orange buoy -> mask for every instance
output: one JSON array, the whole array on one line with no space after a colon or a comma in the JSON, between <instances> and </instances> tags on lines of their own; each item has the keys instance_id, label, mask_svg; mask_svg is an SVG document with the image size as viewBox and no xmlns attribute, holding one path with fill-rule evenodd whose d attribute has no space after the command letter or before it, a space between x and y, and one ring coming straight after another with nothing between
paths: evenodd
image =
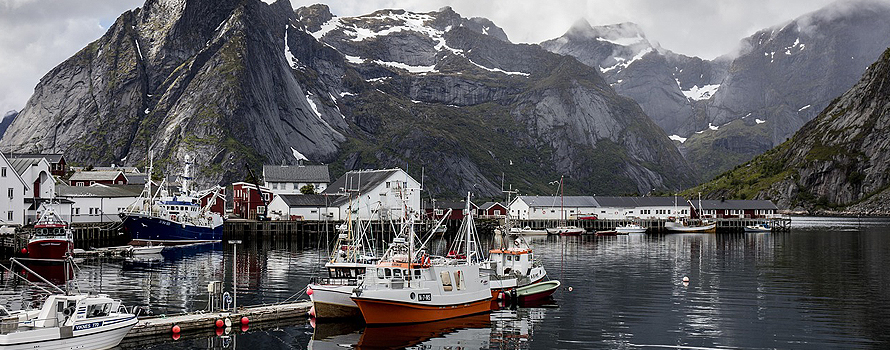
<instances>
[{"instance_id":1,"label":"orange buoy","mask_svg":"<svg viewBox=\"0 0 890 350\"><path fill-rule=\"evenodd\" d=\"M215 323L216 328L222 328L224 325L224 321L221 319L217 319Z\"/></svg>"},{"instance_id":2,"label":"orange buoy","mask_svg":"<svg viewBox=\"0 0 890 350\"><path fill-rule=\"evenodd\" d=\"M249 320L247 316L243 316L240 320L240 323L243 325L247 325L249 322Z\"/></svg>"},{"instance_id":3,"label":"orange buoy","mask_svg":"<svg viewBox=\"0 0 890 350\"><path fill-rule=\"evenodd\" d=\"M180 326L176 325L174 325L171 330L174 334L178 334L182 331L181 330Z\"/></svg>"}]
</instances>

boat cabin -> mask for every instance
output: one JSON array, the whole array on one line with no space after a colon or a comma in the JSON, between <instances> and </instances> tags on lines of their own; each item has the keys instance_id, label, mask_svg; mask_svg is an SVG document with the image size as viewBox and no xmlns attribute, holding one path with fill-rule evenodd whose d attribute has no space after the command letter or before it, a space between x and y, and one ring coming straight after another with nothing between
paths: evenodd
<instances>
[{"instance_id":1,"label":"boat cabin","mask_svg":"<svg viewBox=\"0 0 890 350\"><path fill-rule=\"evenodd\" d=\"M73 325L75 321L108 316L119 309L121 305L119 300L114 300L103 294L96 296L90 296L86 294L78 295L52 295L47 298L37 318L34 322L34 327L56 327L68 325Z\"/></svg>"}]
</instances>

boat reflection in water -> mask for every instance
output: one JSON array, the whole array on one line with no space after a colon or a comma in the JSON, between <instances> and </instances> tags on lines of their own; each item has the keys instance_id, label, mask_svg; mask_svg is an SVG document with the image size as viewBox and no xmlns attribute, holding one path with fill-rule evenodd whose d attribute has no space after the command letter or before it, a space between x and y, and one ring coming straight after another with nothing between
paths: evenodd
<instances>
[{"instance_id":1,"label":"boat reflection in water","mask_svg":"<svg viewBox=\"0 0 890 350\"><path fill-rule=\"evenodd\" d=\"M494 311L490 314L481 314L432 322L387 326L368 326L363 329L353 323L314 323L315 330L308 346L309 349L340 349L353 347L360 349L400 349L408 347L427 349L473 349L506 348L513 349L530 348L530 343L535 327L544 320L547 309L545 304L545 308L533 308L503 309Z\"/></svg>"},{"instance_id":2,"label":"boat reflection in water","mask_svg":"<svg viewBox=\"0 0 890 350\"><path fill-rule=\"evenodd\" d=\"M64 286L67 280L71 279L74 275L73 265L67 264L65 260L52 261L48 259L40 260L32 260L22 259L23 264L34 273L25 270L21 271L28 281L40 283L45 281L40 279L39 275L55 285Z\"/></svg>"}]
</instances>

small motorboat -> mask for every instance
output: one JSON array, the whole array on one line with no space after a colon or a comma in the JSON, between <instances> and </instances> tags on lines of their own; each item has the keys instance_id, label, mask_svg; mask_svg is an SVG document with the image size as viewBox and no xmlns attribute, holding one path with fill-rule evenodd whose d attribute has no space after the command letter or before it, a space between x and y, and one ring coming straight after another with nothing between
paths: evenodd
<instances>
[{"instance_id":1,"label":"small motorboat","mask_svg":"<svg viewBox=\"0 0 890 350\"><path fill-rule=\"evenodd\" d=\"M162 245L151 245L147 246L134 246L130 248L130 253L134 255L160 254L165 247Z\"/></svg>"},{"instance_id":2,"label":"small motorboat","mask_svg":"<svg viewBox=\"0 0 890 350\"><path fill-rule=\"evenodd\" d=\"M599 236L614 236L618 235L618 232L615 230L599 230L601 231L596 231L595 234Z\"/></svg>"},{"instance_id":3,"label":"small motorboat","mask_svg":"<svg viewBox=\"0 0 890 350\"><path fill-rule=\"evenodd\" d=\"M575 236L583 234L585 231L584 229L576 226L559 226L552 228L547 228L546 230L548 234L560 235L567 236Z\"/></svg>"},{"instance_id":4,"label":"small motorboat","mask_svg":"<svg viewBox=\"0 0 890 350\"><path fill-rule=\"evenodd\" d=\"M526 227L523 227L520 233L524 235L546 235L548 234L546 230L541 230L533 229L529 226L524 226Z\"/></svg>"},{"instance_id":5,"label":"small motorboat","mask_svg":"<svg viewBox=\"0 0 890 350\"><path fill-rule=\"evenodd\" d=\"M761 223L759 224L746 226L744 229L745 232L769 232L772 230L770 224Z\"/></svg>"},{"instance_id":6,"label":"small motorboat","mask_svg":"<svg viewBox=\"0 0 890 350\"><path fill-rule=\"evenodd\" d=\"M641 233L645 233L648 229L637 224L627 224L629 225L617 226L615 230L618 234Z\"/></svg>"},{"instance_id":7,"label":"small motorboat","mask_svg":"<svg viewBox=\"0 0 890 350\"><path fill-rule=\"evenodd\" d=\"M558 289L561 284L558 280L550 280L517 288L511 292L512 295L517 302L521 304L533 301L544 299L550 296Z\"/></svg>"},{"instance_id":8,"label":"small motorboat","mask_svg":"<svg viewBox=\"0 0 890 350\"><path fill-rule=\"evenodd\" d=\"M47 297L41 309L31 310L8 311L0 306L0 349L29 349L33 348L48 349L106 349L116 347L137 321L136 315L126 311L119 300L115 300L103 294L80 294L74 295L54 294Z\"/></svg>"}]
</instances>

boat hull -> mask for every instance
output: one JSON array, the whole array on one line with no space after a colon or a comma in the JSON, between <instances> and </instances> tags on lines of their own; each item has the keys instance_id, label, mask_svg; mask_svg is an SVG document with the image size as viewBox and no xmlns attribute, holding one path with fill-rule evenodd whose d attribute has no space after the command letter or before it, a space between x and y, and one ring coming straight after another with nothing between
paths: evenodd
<instances>
[{"instance_id":1,"label":"boat hull","mask_svg":"<svg viewBox=\"0 0 890 350\"><path fill-rule=\"evenodd\" d=\"M28 243L27 248L29 258L38 259L64 259L73 249L73 242L61 239L42 239L38 240L33 240Z\"/></svg>"},{"instance_id":2,"label":"boat hull","mask_svg":"<svg viewBox=\"0 0 890 350\"><path fill-rule=\"evenodd\" d=\"M117 346L130 330L138 322L134 316L117 322L111 321L103 321L103 326L89 329L77 330L78 326L84 326L80 324L76 325L72 332L70 327L63 327L69 329L70 336L62 337L62 328L57 327L31 330L0 335L0 348L13 350L26 349L75 350L94 350L109 349ZM105 322L115 322L105 326Z\"/></svg>"},{"instance_id":3,"label":"boat hull","mask_svg":"<svg viewBox=\"0 0 890 350\"><path fill-rule=\"evenodd\" d=\"M491 311L491 301L488 297L477 301L448 305L423 305L411 303L357 297L353 297L354 302L358 305L367 324L391 324L428 322L484 313Z\"/></svg>"},{"instance_id":4,"label":"boat hull","mask_svg":"<svg viewBox=\"0 0 890 350\"><path fill-rule=\"evenodd\" d=\"M516 289L517 299L519 303L526 303L541 300L549 297L557 290L560 285L560 281L552 280L553 281L542 282Z\"/></svg>"},{"instance_id":5,"label":"boat hull","mask_svg":"<svg viewBox=\"0 0 890 350\"><path fill-rule=\"evenodd\" d=\"M697 226L665 226L665 229L670 232L683 233L716 233L716 224L709 224L711 225Z\"/></svg>"},{"instance_id":6,"label":"boat hull","mask_svg":"<svg viewBox=\"0 0 890 350\"><path fill-rule=\"evenodd\" d=\"M358 306L351 298L351 295L356 286L338 285L328 285L310 284L308 288L312 290L310 297L315 310L315 317L319 319L348 318L361 318L361 312Z\"/></svg>"},{"instance_id":7,"label":"boat hull","mask_svg":"<svg viewBox=\"0 0 890 350\"><path fill-rule=\"evenodd\" d=\"M747 226L744 228L744 232L771 232L771 230L772 229L763 227L757 226Z\"/></svg>"},{"instance_id":8,"label":"boat hull","mask_svg":"<svg viewBox=\"0 0 890 350\"><path fill-rule=\"evenodd\" d=\"M123 217L123 222L124 230L130 234L133 240L167 243L192 243L218 241L222 240L223 228L223 224L216 227L204 226L198 226L187 224L174 222L166 219L136 214L128 214Z\"/></svg>"}]
</instances>

